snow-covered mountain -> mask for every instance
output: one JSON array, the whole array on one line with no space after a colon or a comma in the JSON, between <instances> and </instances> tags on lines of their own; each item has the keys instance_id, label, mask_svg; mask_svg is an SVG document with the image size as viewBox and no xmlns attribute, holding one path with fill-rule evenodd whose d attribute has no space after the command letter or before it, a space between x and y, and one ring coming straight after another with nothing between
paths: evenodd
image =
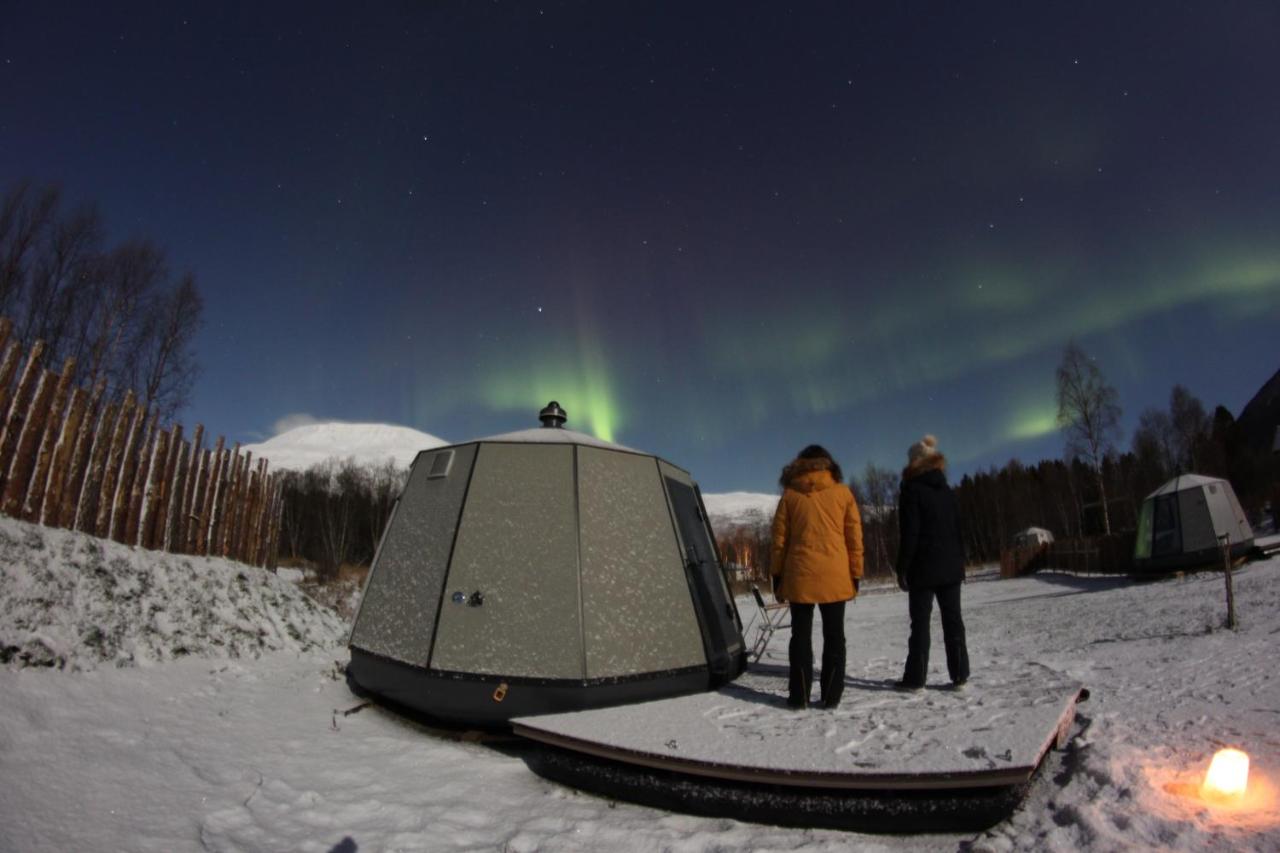
<instances>
[{"instance_id":1,"label":"snow-covered mountain","mask_svg":"<svg viewBox=\"0 0 1280 853\"><path fill-rule=\"evenodd\" d=\"M431 434L406 427L387 424L331 422L298 426L261 443L245 445L242 449L253 453L255 458L267 457L273 469L303 470L332 458L345 459L352 457L362 466L379 466L391 458L398 467L407 469L420 451L450 443ZM720 494L704 494L703 499L713 527L719 529L771 522L778 500L778 495L737 491Z\"/></svg>"},{"instance_id":2,"label":"snow-covered mountain","mask_svg":"<svg viewBox=\"0 0 1280 853\"><path fill-rule=\"evenodd\" d=\"M718 494L703 493L703 501L713 529L718 531L726 528L771 523L779 499L779 495L738 491Z\"/></svg>"},{"instance_id":3,"label":"snow-covered mountain","mask_svg":"<svg viewBox=\"0 0 1280 853\"><path fill-rule=\"evenodd\" d=\"M303 470L332 458L341 459L354 458L358 465L375 467L383 465L389 458L399 467L407 469L419 451L448 444L444 439L411 428L385 424L331 422L298 426L261 443L246 445L241 449L253 453L255 458L267 457L273 469Z\"/></svg>"}]
</instances>

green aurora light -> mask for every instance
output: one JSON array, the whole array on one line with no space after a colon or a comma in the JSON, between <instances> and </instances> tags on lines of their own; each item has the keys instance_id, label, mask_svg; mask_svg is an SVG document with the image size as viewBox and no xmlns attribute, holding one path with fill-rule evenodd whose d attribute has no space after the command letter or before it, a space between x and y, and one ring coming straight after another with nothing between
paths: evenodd
<instances>
[{"instance_id":1,"label":"green aurora light","mask_svg":"<svg viewBox=\"0 0 1280 853\"><path fill-rule=\"evenodd\" d=\"M986 368L1012 363L1044 350L1058 350L1068 339L1113 331L1162 313L1202 303L1225 311L1238 304L1253 312L1280 308L1280 256L1242 252L1235 256L1217 252L1209 261L1173 263L1140 276L1116 272L1113 281L1081 285L1072 279L1081 276L1068 261L1002 266L987 276L971 271L919 301L929 309L913 309L909 291L854 310L832 302L819 308L771 306L763 314L735 312L713 332L708 361L743 380L754 376L756 388L783 387L797 412L818 415L833 413L929 382L949 381ZM1043 418L1020 418L1019 437L1050 432ZM754 397L742 414L754 418L767 409ZM925 343L906 347L904 341Z\"/></svg>"}]
</instances>

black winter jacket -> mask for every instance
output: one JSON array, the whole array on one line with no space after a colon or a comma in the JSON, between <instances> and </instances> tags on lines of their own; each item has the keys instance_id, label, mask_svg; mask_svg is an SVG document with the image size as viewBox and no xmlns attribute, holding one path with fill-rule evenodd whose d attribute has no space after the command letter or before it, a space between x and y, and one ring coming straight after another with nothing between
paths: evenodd
<instances>
[{"instance_id":1,"label":"black winter jacket","mask_svg":"<svg viewBox=\"0 0 1280 853\"><path fill-rule=\"evenodd\" d=\"M939 457L937 466L928 466L922 471L908 469L901 485L899 501L900 546L896 570L902 587L922 589L945 586L964 581L964 551L956 499L945 478Z\"/></svg>"}]
</instances>

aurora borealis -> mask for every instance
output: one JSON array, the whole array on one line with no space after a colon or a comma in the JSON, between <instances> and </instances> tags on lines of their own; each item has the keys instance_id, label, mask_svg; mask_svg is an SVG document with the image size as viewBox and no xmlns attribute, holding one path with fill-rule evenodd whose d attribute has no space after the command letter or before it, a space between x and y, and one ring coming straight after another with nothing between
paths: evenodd
<instances>
[{"instance_id":1,"label":"aurora borealis","mask_svg":"<svg viewBox=\"0 0 1280 853\"><path fill-rule=\"evenodd\" d=\"M1235 413L1280 365L1280 50L1280 6L1264 1L1121 7L1110 4L914 4L890 9L844 4L475 3L162 5L14 4L0 29L0 181L60 182L72 200L96 202L116 236L151 236L196 275L207 302L198 353L205 370L185 419L245 441L261 440L285 416L398 423L456 440L534 426L537 409L554 397L568 409L571 427L658 454L692 471L707 491L772 490L779 469L804 443L826 443L850 473L870 462L895 468L921 433L934 432L956 471L1059 455L1052 373L1066 342L1074 337L1119 390L1127 432L1145 407L1164 405L1174 382Z\"/></svg>"}]
</instances>

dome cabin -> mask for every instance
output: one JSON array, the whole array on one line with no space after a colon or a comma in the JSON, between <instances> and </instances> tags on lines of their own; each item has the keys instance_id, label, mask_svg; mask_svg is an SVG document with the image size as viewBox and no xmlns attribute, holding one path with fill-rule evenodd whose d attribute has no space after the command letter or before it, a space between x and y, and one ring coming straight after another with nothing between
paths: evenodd
<instances>
[{"instance_id":1,"label":"dome cabin","mask_svg":"<svg viewBox=\"0 0 1280 853\"><path fill-rule=\"evenodd\" d=\"M1018 533L1013 538L1013 547L1018 548L1033 548L1053 543L1055 541L1052 532L1046 529L1032 526Z\"/></svg>"},{"instance_id":2,"label":"dome cabin","mask_svg":"<svg viewBox=\"0 0 1280 853\"><path fill-rule=\"evenodd\" d=\"M542 427L420 452L378 547L351 633L348 678L353 687L446 722L489 727L505 725L512 717L599 707L710 690L737 677L747 665L739 615L722 570L697 485L687 472L659 458L564 428L567 413L554 401L540 412Z\"/></svg>"},{"instance_id":3,"label":"dome cabin","mask_svg":"<svg viewBox=\"0 0 1280 853\"><path fill-rule=\"evenodd\" d=\"M1221 538L1225 537L1233 559L1244 556L1253 545L1253 532L1229 482L1222 479L1185 473L1172 479L1148 496L1141 506L1134 552L1134 568L1139 571L1166 571L1205 565L1222 566Z\"/></svg>"}]
</instances>

